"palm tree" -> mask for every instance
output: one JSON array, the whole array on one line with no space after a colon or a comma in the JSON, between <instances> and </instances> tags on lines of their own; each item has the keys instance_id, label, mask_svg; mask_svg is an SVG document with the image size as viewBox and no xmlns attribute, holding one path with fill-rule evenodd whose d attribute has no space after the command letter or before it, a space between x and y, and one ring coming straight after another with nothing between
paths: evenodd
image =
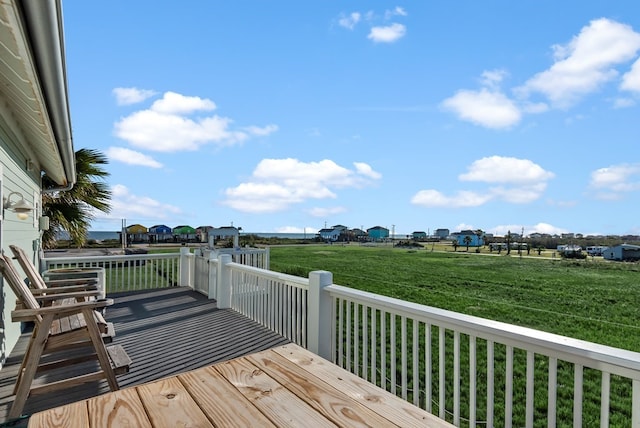
<instances>
[{"instance_id":1,"label":"palm tree","mask_svg":"<svg viewBox=\"0 0 640 428\"><path fill-rule=\"evenodd\" d=\"M64 191L46 192L47 189L54 189L57 185L48 176L43 175L43 215L49 217L50 226L48 230L43 233L42 242L43 248L51 248L55 243L55 239L62 230L68 232L71 240L75 246L80 247L85 244L87 231L96 210L106 213L110 212L111 191L104 181L109 174L102 166L108 164L108 160L101 152L91 149L80 149L75 153L76 169L76 182L72 189Z\"/></svg>"},{"instance_id":2,"label":"palm tree","mask_svg":"<svg viewBox=\"0 0 640 428\"><path fill-rule=\"evenodd\" d=\"M463 241L466 246L466 251L468 252L470 244L471 244L472 240L472 239L470 235L466 235L465 237L464 235Z\"/></svg>"}]
</instances>

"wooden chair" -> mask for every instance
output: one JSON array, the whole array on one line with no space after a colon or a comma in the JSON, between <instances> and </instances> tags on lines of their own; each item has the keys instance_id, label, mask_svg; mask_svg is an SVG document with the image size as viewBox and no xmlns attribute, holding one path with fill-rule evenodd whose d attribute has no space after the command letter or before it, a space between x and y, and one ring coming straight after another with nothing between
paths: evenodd
<instances>
[{"instance_id":1,"label":"wooden chair","mask_svg":"<svg viewBox=\"0 0 640 428\"><path fill-rule=\"evenodd\" d=\"M34 321L34 328L19 372L14 390L15 398L8 416L14 418L20 416L28 397L33 394L48 392L102 379L106 379L112 391L119 389L116 375L128 372L131 361L123 348L119 345L105 346L102 337L104 330L96 319L97 310L113 304L112 299L100 299L78 302L63 299L64 294L54 299L57 303L50 306L43 307L22 280L6 255L2 254L0 258L0 272L17 297L16 309L12 311L12 322ZM77 368L82 367L84 371L64 370L70 366ZM52 372L58 369L58 376L65 375L64 379L57 379ZM88 365L83 363L96 360L99 364L97 368L95 363ZM44 373L39 379L35 376ZM49 297L56 295L49 293Z\"/></svg>"},{"instance_id":2,"label":"wooden chair","mask_svg":"<svg viewBox=\"0 0 640 428\"><path fill-rule=\"evenodd\" d=\"M86 297L94 297L99 295L96 278L83 278L64 280L59 280L45 281L43 277L23 249L15 245L9 245L14 257L18 262L29 280L29 286L34 290L42 290L54 287L56 288L56 293L65 292L80 291L90 291L94 292Z\"/></svg>"}]
</instances>

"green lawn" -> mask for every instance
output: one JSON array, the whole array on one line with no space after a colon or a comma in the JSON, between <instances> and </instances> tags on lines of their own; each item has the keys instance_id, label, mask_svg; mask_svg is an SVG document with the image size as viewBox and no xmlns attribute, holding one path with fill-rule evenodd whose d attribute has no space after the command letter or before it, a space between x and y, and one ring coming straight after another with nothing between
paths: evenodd
<instances>
[{"instance_id":1,"label":"green lawn","mask_svg":"<svg viewBox=\"0 0 640 428\"><path fill-rule=\"evenodd\" d=\"M432 252L428 249L406 250L387 247L333 246L271 246L271 270L303 276L314 270L327 270L333 272L334 283L414 302L528 327L640 352L640 342L636 339L640 333L640 266L636 264L607 262L589 259L577 261L521 258L514 254L510 257L459 252Z\"/></svg>"}]
</instances>

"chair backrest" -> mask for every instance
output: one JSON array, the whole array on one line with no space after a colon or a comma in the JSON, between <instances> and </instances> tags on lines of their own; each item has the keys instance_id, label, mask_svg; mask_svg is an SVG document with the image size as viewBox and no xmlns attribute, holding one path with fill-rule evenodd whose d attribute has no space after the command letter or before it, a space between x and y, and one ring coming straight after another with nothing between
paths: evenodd
<instances>
[{"instance_id":1,"label":"chair backrest","mask_svg":"<svg viewBox=\"0 0 640 428\"><path fill-rule=\"evenodd\" d=\"M23 249L15 245L8 245L14 255L15 258L18 262L27 276L29 280L29 285L33 288L43 289L47 288L46 284L40 274Z\"/></svg>"},{"instance_id":2,"label":"chair backrest","mask_svg":"<svg viewBox=\"0 0 640 428\"><path fill-rule=\"evenodd\" d=\"M0 271L4 278L16 295L17 299L21 302L25 309L39 309L40 305L24 282L20 277L9 257L2 253L0 257Z\"/></svg>"}]
</instances>

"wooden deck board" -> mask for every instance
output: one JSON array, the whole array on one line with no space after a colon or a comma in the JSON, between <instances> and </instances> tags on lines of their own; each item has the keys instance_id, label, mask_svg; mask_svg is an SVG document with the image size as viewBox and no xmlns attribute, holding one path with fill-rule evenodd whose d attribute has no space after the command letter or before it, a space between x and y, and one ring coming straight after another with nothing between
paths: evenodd
<instances>
[{"instance_id":1,"label":"wooden deck board","mask_svg":"<svg viewBox=\"0 0 640 428\"><path fill-rule=\"evenodd\" d=\"M233 311L217 309L215 302L189 289L179 287L108 296L115 299L115 304L107 309L105 319L114 323L116 335L112 343L122 345L133 361L129 373L117 377L121 388L149 382L287 343L286 339L264 328ZM31 397L25 407L25 413L29 414L68 403L96 396L110 391L105 380L65 390L63 394L47 394ZM0 423L4 422L12 401L11 393L30 333L25 332L0 371Z\"/></svg>"}]
</instances>

